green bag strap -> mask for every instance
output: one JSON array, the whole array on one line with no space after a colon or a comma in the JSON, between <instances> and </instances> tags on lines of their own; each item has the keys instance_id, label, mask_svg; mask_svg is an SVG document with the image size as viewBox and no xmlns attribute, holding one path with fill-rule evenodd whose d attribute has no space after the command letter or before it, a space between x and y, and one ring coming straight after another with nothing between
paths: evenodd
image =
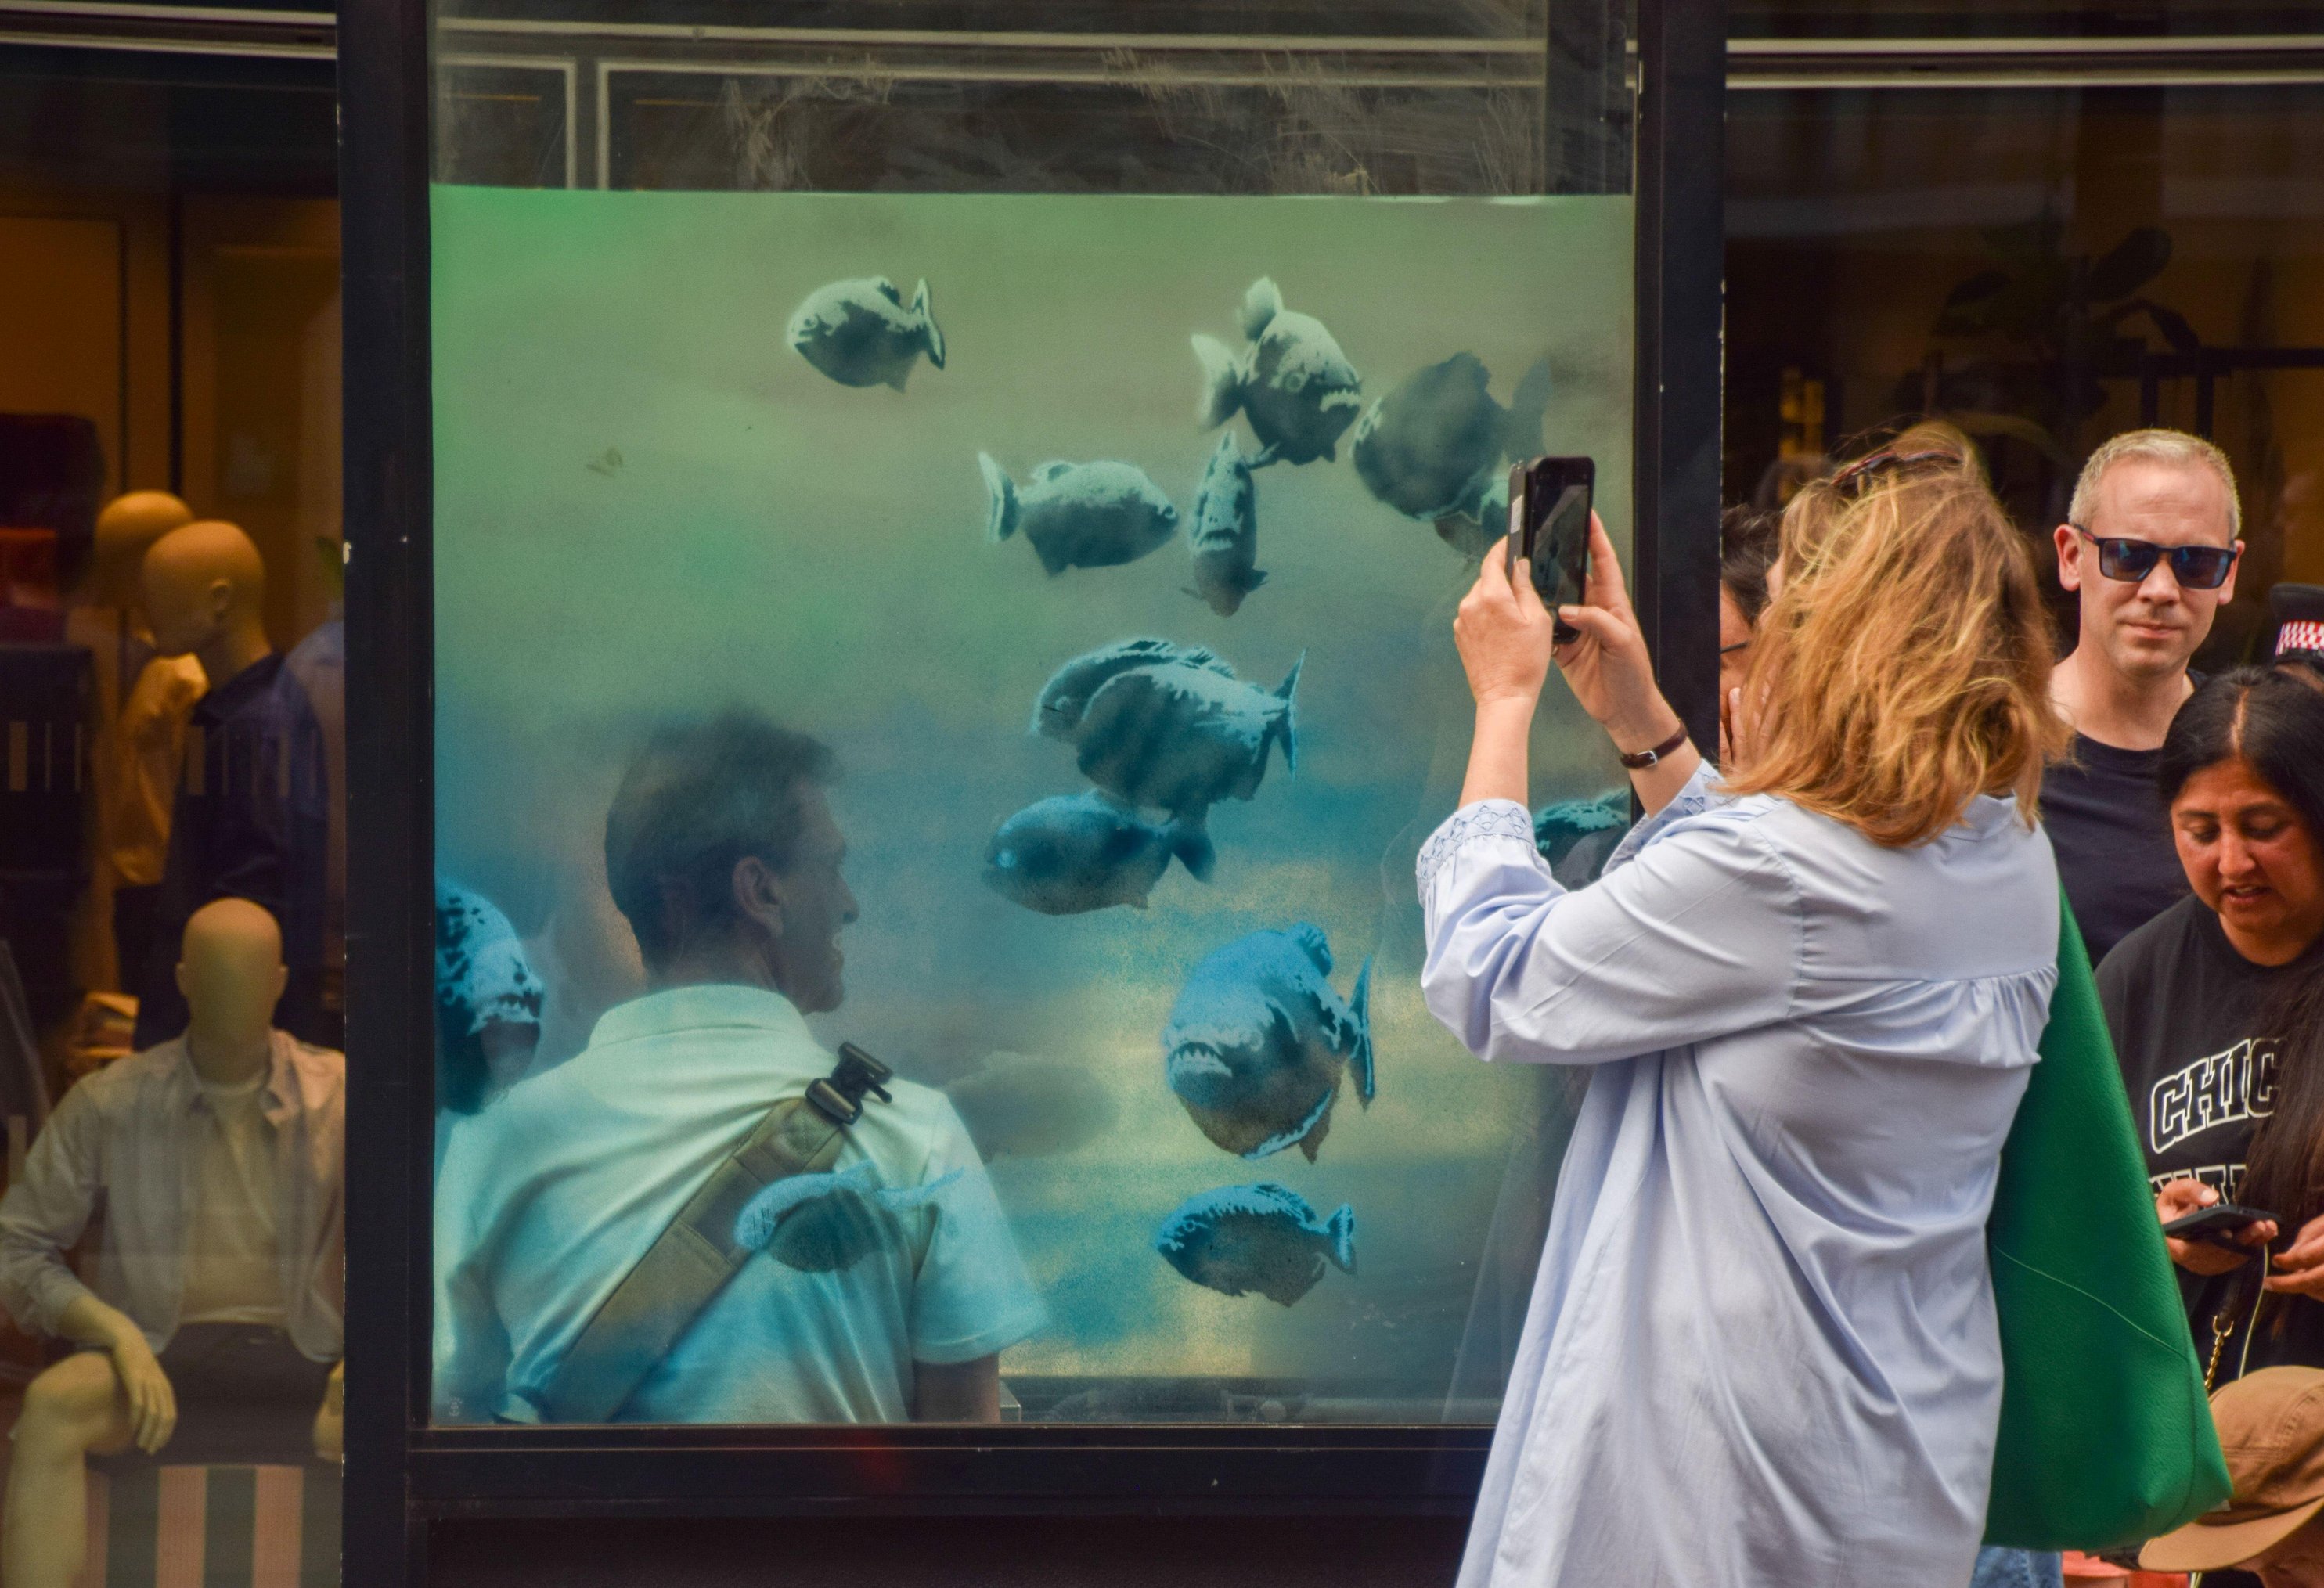
<instances>
[{"instance_id":1,"label":"green bag strap","mask_svg":"<svg viewBox=\"0 0 2324 1588\"><path fill-rule=\"evenodd\" d=\"M733 1240L736 1221L746 1203L764 1187L793 1176L828 1170L845 1143L845 1128L804 1096L778 1102L738 1149L720 1163L595 1312L562 1360L540 1401L547 1421L595 1424L610 1419L754 1252Z\"/></svg>"}]
</instances>

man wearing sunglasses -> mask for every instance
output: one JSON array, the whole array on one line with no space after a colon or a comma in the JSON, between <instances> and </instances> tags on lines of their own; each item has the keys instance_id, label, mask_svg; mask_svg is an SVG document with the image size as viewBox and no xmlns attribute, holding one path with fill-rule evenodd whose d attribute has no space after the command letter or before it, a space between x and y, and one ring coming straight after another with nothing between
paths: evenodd
<instances>
[{"instance_id":1,"label":"man wearing sunglasses","mask_svg":"<svg viewBox=\"0 0 2324 1588\"><path fill-rule=\"evenodd\" d=\"M2241 515L2232 469L2220 449L2200 438L2166 429L2140 429L2115 437L2093 452L2078 479L2067 522L2055 531L2060 581L2079 601L2079 642L2053 672L2052 700L2076 731L2070 758L2051 769L2042 789L2043 813L2063 883L2094 959L2186 892L2187 885L2155 789L2155 763L2171 721L2193 688L2187 663L2209 634L2217 609L2233 596Z\"/></svg>"}]
</instances>

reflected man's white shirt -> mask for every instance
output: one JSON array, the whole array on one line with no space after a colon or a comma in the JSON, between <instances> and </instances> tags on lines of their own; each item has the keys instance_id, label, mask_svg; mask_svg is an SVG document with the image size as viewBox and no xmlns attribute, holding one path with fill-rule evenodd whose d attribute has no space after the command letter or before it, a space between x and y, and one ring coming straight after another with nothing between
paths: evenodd
<instances>
[{"instance_id":1,"label":"reflected man's white shirt","mask_svg":"<svg viewBox=\"0 0 2324 1588\"><path fill-rule=\"evenodd\" d=\"M783 1097L796 1096L833 1066L789 1002L769 991L724 984L683 987L636 999L603 1015L586 1050L563 1066L524 1080L451 1131L436 1183L435 1410L441 1421L536 1421L557 1367L590 1317L709 1174ZM981 1161L950 1103L932 1088L892 1082L893 1103L871 1102L834 1168L870 1160L887 1186L929 1186L957 1171L908 1238L885 1242L844 1270L803 1273L763 1254L745 1264L630 1399L615 1420L646 1422L866 1422L908 1418L914 1362L950 1365L991 1354L1033 1334L1045 1319Z\"/></svg>"},{"instance_id":2,"label":"reflected man's white shirt","mask_svg":"<svg viewBox=\"0 0 2324 1588\"><path fill-rule=\"evenodd\" d=\"M1474 1051L1492 1060L1595 1066L1561 1172L1546 1243L1462 1571L1461 1588L1751 1588L1773 1583L1967 1582L1982 1528L2002 1377L1984 1233L2001 1149L2035 1055L2056 974L2059 901L2049 844L2009 800L1979 797L1959 825L1928 845L1886 850L1843 825L1773 798L1722 799L1706 766L1672 805L1630 834L1591 887L1564 891L1535 851L1529 813L1505 800L1459 810L1420 853L1428 1005Z\"/></svg>"}]
</instances>

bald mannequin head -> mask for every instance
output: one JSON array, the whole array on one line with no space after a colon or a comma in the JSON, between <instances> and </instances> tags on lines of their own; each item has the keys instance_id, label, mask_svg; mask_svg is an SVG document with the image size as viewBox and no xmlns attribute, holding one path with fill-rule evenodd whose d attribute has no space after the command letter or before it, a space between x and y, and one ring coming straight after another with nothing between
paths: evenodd
<instances>
[{"instance_id":1,"label":"bald mannequin head","mask_svg":"<svg viewBox=\"0 0 2324 1588\"><path fill-rule=\"evenodd\" d=\"M272 1026L273 1011L287 983L279 927L268 910L246 900L229 898L214 901L192 914L185 931L175 979L191 1011L189 1035L198 1068L208 1069L208 1060L263 1049Z\"/></svg>"},{"instance_id":2,"label":"bald mannequin head","mask_svg":"<svg viewBox=\"0 0 2324 1588\"><path fill-rule=\"evenodd\" d=\"M198 521L167 531L145 552L139 578L157 650L167 655L197 655L215 688L270 652L262 619L265 569L256 546L240 528L221 521Z\"/></svg>"},{"instance_id":3,"label":"bald mannequin head","mask_svg":"<svg viewBox=\"0 0 2324 1588\"><path fill-rule=\"evenodd\" d=\"M92 567L92 594L98 602L110 606L127 607L138 599L141 563L146 552L165 534L192 522L195 516L184 502L168 492L152 490L129 493L115 498L101 511L95 528L95 551Z\"/></svg>"}]
</instances>

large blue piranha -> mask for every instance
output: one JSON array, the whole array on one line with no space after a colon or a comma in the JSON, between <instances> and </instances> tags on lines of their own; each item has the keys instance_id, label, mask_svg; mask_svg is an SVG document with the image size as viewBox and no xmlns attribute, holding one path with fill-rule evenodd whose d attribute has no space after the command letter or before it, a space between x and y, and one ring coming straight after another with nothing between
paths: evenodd
<instances>
[{"instance_id":1,"label":"large blue piranha","mask_svg":"<svg viewBox=\"0 0 2324 1588\"><path fill-rule=\"evenodd\" d=\"M1258 533L1256 489L1251 472L1276 460L1271 449L1246 455L1231 433L1222 436L1207 466L1197 494L1189 537L1196 585L1188 592L1207 603L1220 616L1232 616L1247 596L1267 581L1268 573L1255 568Z\"/></svg>"},{"instance_id":2,"label":"large blue piranha","mask_svg":"<svg viewBox=\"0 0 2324 1588\"><path fill-rule=\"evenodd\" d=\"M1154 1238L1155 1250L1186 1279L1232 1297L1254 1290L1287 1307L1298 1302L1323 1277L1327 1261L1352 1276L1356 1271L1352 1205L1344 1203L1326 1220L1296 1192L1271 1182L1213 1189L1190 1197L1167 1217Z\"/></svg>"},{"instance_id":3,"label":"large blue piranha","mask_svg":"<svg viewBox=\"0 0 2324 1588\"><path fill-rule=\"evenodd\" d=\"M988 845L985 884L1020 905L1047 915L1076 914L1120 904L1146 909L1148 895L1175 856L1195 879L1208 882L1216 858L1212 843L1200 823L1157 822L1101 793L1085 793L1046 799L1006 818Z\"/></svg>"},{"instance_id":4,"label":"large blue piranha","mask_svg":"<svg viewBox=\"0 0 2324 1588\"><path fill-rule=\"evenodd\" d=\"M1304 654L1273 692L1238 679L1231 667L1206 650L1181 648L1165 640L1136 638L1068 661L1045 686L1034 714L1035 731L1076 745L1078 770L1097 788L1130 805L1164 810L1185 821L1201 822L1210 805L1222 799L1251 799L1263 778L1270 747L1280 743L1286 769L1296 776L1296 743L1294 700Z\"/></svg>"},{"instance_id":5,"label":"large blue piranha","mask_svg":"<svg viewBox=\"0 0 2324 1588\"><path fill-rule=\"evenodd\" d=\"M1355 429L1351 456L1360 479L1377 499L1416 521L1436 522L1456 517L1489 527L1495 522L1487 503L1503 462L1538 452L1552 385L1548 364L1539 360L1526 373L1506 410L1489 395L1487 367L1465 351L1416 373L1374 403Z\"/></svg>"},{"instance_id":6,"label":"large blue piranha","mask_svg":"<svg viewBox=\"0 0 2324 1588\"><path fill-rule=\"evenodd\" d=\"M1191 340L1204 377L1199 420L1204 430L1228 421L1238 410L1245 413L1260 445L1291 465L1336 459L1336 441L1359 415L1360 379L1327 328L1316 318L1286 309L1280 291L1271 278L1262 277L1249 289L1240 309L1240 327L1250 345L1239 356L1213 337L1197 334Z\"/></svg>"},{"instance_id":7,"label":"large blue piranha","mask_svg":"<svg viewBox=\"0 0 2324 1588\"><path fill-rule=\"evenodd\" d=\"M812 292L792 314L785 333L789 345L816 369L838 383L856 388L885 383L902 392L918 361L924 355L935 368L943 369L945 360L944 338L933 318L927 284L921 281L908 307L893 283L885 278L867 278L833 282Z\"/></svg>"},{"instance_id":8,"label":"large blue piranha","mask_svg":"<svg viewBox=\"0 0 2324 1588\"><path fill-rule=\"evenodd\" d=\"M993 458L981 452L978 458L991 498L987 539L997 545L1021 530L1047 573L1054 577L1069 568L1092 568L1126 564L1148 554L1171 538L1180 522L1178 509L1139 467L1121 462L1047 462L1034 471L1031 484L1019 488Z\"/></svg>"},{"instance_id":9,"label":"large blue piranha","mask_svg":"<svg viewBox=\"0 0 2324 1588\"><path fill-rule=\"evenodd\" d=\"M1210 954L1190 974L1162 1035L1167 1083L1203 1132L1219 1147L1249 1159L1259 1159L1296 1144L1313 1162L1326 1134L1343 1076L1352 1071L1360 1101L1367 1107L1376 1093L1375 1062L1368 1006L1370 960L1367 958L1345 1002L1327 981L1333 961L1323 932L1304 921L1285 931L1256 931Z\"/></svg>"}]
</instances>

